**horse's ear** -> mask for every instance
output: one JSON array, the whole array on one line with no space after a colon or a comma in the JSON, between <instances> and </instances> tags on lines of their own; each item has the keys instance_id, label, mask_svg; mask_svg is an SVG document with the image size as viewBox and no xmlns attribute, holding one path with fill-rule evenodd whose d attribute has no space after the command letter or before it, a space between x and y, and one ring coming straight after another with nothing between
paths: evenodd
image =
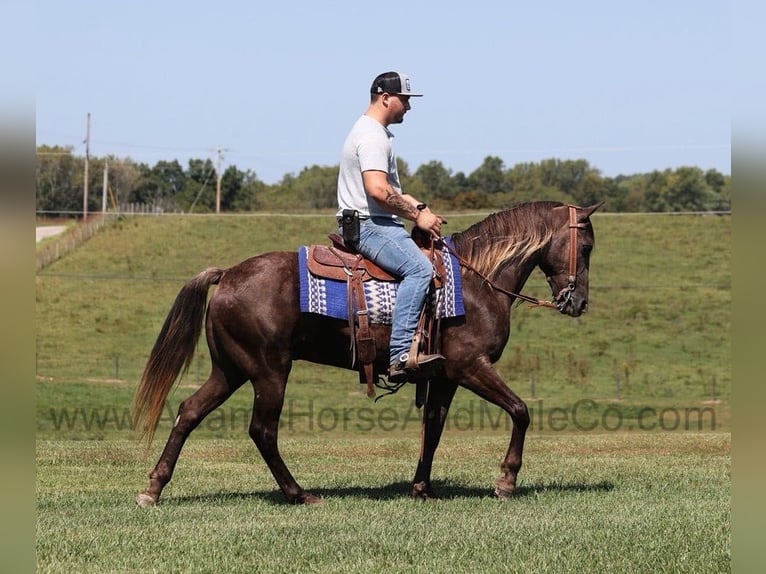
<instances>
[{"instance_id":1,"label":"horse's ear","mask_svg":"<svg viewBox=\"0 0 766 574\"><path fill-rule=\"evenodd\" d=\"M584 211L580 216L580 221L584 221L588 219L594 212L604 205L605 201L603 201L588 207L580 208Z\"/></svg>"}]
</instances>

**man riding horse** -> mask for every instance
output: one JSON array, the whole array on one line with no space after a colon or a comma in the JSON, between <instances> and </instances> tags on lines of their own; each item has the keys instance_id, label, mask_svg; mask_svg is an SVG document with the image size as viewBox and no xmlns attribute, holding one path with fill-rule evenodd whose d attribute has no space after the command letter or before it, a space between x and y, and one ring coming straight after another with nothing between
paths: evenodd
<instances>
[{"instance_id":1,"label":"man riding horse","mask_svg":"<svg viewBox=\"0 0 766 574\"><path fill-rule=\"evenodd\" d=\"M402 278L393 312L390 345L389 383L400 384L415 376L437 371L446 360L439 354L417 354L413 339L433 274L433 265L407 233L402 219L410 220L420 229L438 239L444 219L430 211L426 204L403 192L392 147L393 134L388 130L388 125L402 123L406 112L410 110L410 98L423 96L412 92L409 76L396 72L387 72L375 77L370 90L370 102L366 111L354 124L343 145L338 178L337 193L339 208L336 216L347 244L389 272Z\"/></svg>"}]
</instances>

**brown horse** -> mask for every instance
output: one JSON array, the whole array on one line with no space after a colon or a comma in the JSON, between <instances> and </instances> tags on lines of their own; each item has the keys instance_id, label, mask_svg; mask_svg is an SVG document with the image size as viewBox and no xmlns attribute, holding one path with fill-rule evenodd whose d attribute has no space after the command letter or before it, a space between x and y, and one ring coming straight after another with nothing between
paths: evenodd
<instances>
[{"instance_id":1,"label":"brown horse","mask_svg":"<svg viewBox=\"0 0 766 574\"><path fill-rule=\"evenodd\" d=\"M349 322L300 312L298 262L295 252L270 252L248 259L228 269L209 268L192 279L180 290L154 345L135 396L134 423L145 429L151 442L166 399L178 376L190 366L206 312L205 331L213 367L207 381L179 406L178 414L158 463L149 476L149 487L137 496L138 505L155 505L172 475L184 443L193 429L249 379L254 389L254 403L249 433L287 500L292 503L317 503L322 499L305 491L294 479L278 451L278 427L292 361L301 360L351 369ZM589 256L594 246L594 234L589 218L599 205L583 208L551 202L533 202L495 213L451 237L455 253L460 257L465 317L442 320L442 353L446 358L445 368L431 379L423 410L421 453L413 479L412 496L423 499L436 497L431 485L432 462L456 388L461 385L506 411L513 424L508 450L500 466L502 475L495 481L495 495L509 497L516 485L529 418L527 406L502 380L492 366L501 356L509 337L511 307L532 271L538 267L545 273L559 311L575 318L587 309ZM387 372L389 325L373 325L377 346L376 370ZM207 304L207 290L212 284L218 286Z\"/></svg>"}]
</instances>

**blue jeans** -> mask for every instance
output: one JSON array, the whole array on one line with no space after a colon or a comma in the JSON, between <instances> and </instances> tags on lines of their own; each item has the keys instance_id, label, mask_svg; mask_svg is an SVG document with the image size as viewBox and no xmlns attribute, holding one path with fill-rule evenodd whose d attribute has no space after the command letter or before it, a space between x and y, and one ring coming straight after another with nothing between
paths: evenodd
<instances>
[{"instance_id":1,"label":"blue jeans","mask_svg":"<svg viewBox=\"0 0 766 574\"><path fill-rule=\"evenodd\" d=\"M411 238L404 226L386 218L372 218L360 221L360 231L359 252L387 271L403 278L398 289L392 317L392 327L390 341L390 362L394 363L405 353L409 352L422 308L425 301L433 274L433 265Z\"/></svg>"}]
</instances>

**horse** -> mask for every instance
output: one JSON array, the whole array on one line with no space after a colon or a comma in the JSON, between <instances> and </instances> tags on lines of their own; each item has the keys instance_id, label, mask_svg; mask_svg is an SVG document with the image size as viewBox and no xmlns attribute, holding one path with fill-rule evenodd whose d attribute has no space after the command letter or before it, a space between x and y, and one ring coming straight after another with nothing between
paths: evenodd
<instances>
[{"instance_id":1,"label":"horse","mask_svg":"<svg viewBox=\"0 0 766 574\"><path fill-rule=\"evenodd\" d=\"M254 256L226 269L211 266L184 284L174 301L152 349L134 396L133 421L151 444L166 399L176 380L189 369L203 324L212 365L209 377L196 392L181 402L164 449L149 476L149 486L135 497L138 506L154 506L170 479L186 439L199 424L249 379L255 393L249 433L288 503L321 504L322 498L304 490L295 480L278 450L278 428L292 362L298 360L350 369L354 360L350 352L351 328L347 322L299 310L299 272L296 251L275 251ZM515 489L530 417L526 403L503 381L494 368L509 339L511 306L521 298L520 290L536 267L544 272L554 298L551 304L562 314L577 318L587 310L589 262L595 239L590 217L601 204L580 207L554 202L528 202L492 214L448 238L459 260L465 313L462 317L440 321L442 353L446 360L443 369L432 375L422 407L421 447L410 494L417 499L439 498L431 483L432 464L455 392L459 386L502 408L512 420L509 447L500 465L501 475L494 483L494 495L509 498ZM390 326L376 324L371 326L378 346L374 362L377 372L387 372ZM208 290L213 284L218 286L208 301Z\"/></svg>"}]
</instances>

